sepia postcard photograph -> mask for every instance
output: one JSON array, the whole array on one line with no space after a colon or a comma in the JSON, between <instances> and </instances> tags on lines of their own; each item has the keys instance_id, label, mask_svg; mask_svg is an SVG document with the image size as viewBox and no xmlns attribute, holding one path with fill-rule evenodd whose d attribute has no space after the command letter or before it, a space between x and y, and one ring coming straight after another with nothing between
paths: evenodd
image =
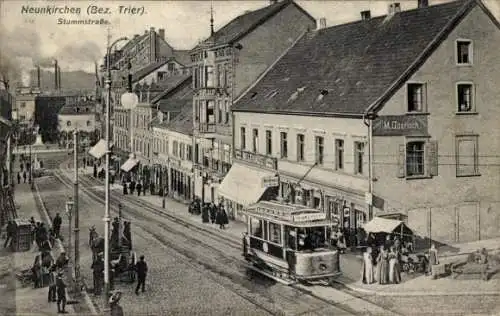
<instances>
[{"instance_id":1,"label":"sepia postcard photograph","mask_svg":"<svg viewBox=\"0 0 500 316\"><path fill-rule=\"evenodd\" d=\"M88 315L131 316L429 316L500 315L500 0L106 0L0 0L0 316Z\"/></svg>"}]
</instances>

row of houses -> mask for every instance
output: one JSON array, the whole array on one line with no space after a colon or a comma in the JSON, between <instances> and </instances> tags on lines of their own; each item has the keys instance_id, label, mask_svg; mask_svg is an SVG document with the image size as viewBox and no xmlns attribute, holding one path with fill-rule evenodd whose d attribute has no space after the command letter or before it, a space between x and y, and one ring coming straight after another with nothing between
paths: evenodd
<instances>
[{"instance_id":1,"label":"row of houses","mask_svg":"<svg viewBox=\"0 0 500 316\"><path fill-rule=\"evenodd\" d=\"M196 195L204 200L224 203L232 218L241 219L241 209L261 199L275 198L284 203L299 203L328 212L336 222L354 235L360 226L375 215L403 219L419 234L445 243L462 242L498 237L500 225L500 176L498 119L500 107L496 84L499 54L495 47L500 41L499 23L479 0L463 0L429 6L427 1L419 0L417 9L402 11L399 3L390 4L387 15L372 18L369 11L362 11L360 21L328 27L323 19L319 23L293 1L274 2L265 8L240 15L190 51L191 61L180 83L169 85L152 101L143 102L130 113L124 111L114 119L126 133L115 139L115 146L132 154L127 161L126 172L138 168L143 178L154 183L156 188L167 187L171 195L189 201Z\"/></svg>"}]
</instances>

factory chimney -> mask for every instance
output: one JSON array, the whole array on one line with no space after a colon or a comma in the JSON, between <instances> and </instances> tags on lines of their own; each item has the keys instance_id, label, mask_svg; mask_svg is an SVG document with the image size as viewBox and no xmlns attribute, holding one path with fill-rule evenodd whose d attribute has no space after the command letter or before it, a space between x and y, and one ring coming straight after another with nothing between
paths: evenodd
<instances>
[{"instance_id":1,"label":"factory chimney","mask_svg":"<svg viewBox=\"0 0 500 316\"><path fill-rule=\"evenodd\" d=\"M57 60L54 60L54 74L55 84L54 89L57 90L58 90L58 81L59 83L58 78L58 64Z\"/></svg>"},{"instance_id":2,"label":"factory chimney","mask_svg":"<svg viewBox=\"0 0 500 316\"><path fill-rule=\"evenodd\" d=\"M58 65L57 74L58 82L57 89L60 90L61 90L61 69Z\"/></svg>"},{"instance_id":3,"label":"factory chimney","mask_svg":"<svg viewBox=\"0 0 500 316\"><path fill-rule=\"evenodd\" d=\"M39 65L37 65L37 87L40 88L41 88L41 70Z\"/></svg>"}]
</instances>

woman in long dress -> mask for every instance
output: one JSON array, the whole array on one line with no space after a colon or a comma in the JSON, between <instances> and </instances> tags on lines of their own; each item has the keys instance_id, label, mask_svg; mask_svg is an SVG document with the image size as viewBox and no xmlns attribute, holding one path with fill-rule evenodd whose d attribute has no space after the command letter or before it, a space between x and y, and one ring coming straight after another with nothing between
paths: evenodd
<instances>
[{"instance_id":1,"label":"woman in long dress","mask_svg":"<svg viewBox=\"0 0 500 316\"><path fill-rule=\"evenodd\" d=\"M388 254L383 245L380 248L379 254L377 260L377 267L378 283L381 284L388 284L389 280L389 269L388 258Z\"/></svg>"},{"instance_id":2,"label":"woman in long dress","mask_svg":"<svg viewBox=\"0 0 500 316\"><path fill-rule=\"evenodd\" d=\"M365 284L370 284L374 283L374 270L372 256L372 249L371 247L367 247L366 253L365 251L363 255L362 277L362 282Z\"/></svg>"},{"instance_id":3,"label":"woman in long dress","mask_svg":"<svg viewBox=\"0 0 500 316\"><path fill-rule=\"evenodd\" d=\"M438 265L439 263L438 253L436 248L435 245L436 244L432 244L430 249L429 250L429 265L428 269L429 269L428 273L434 277L433 266Z\"/></svg>"},{"instance_id":4,"label":"woman in long dress","mask_svg":"<svg viewBox=\"0 0 500 316\"><path fill-rule=\"evenodd\" d=\"M398 254L396 249L393 245L390 250L388 257L389 257L389 283L396 284L400 283L401 279L398 260Z\"/></svg>"}]
</instances>

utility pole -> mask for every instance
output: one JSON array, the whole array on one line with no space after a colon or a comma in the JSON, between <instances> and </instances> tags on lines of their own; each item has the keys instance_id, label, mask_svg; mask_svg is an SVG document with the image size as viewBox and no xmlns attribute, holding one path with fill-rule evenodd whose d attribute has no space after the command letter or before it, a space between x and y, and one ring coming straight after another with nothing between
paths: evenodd
<instances>
[{"instance_id":1,"label":"utility pole","mask_svg":"<svg viewBox=\"0 0 500 316\"><path fill-rule=\"evenodd\" d=\"M74 248L75 253L74 258L74 272L77 285L80 278L80 264L79 241L79 215L78 192L78 130L75 129L74 134L74 186L73 184L74 190L73 196L74 204L75 219L74 226L74 233L75 237Z\"/></svg>"}]
</instances>

